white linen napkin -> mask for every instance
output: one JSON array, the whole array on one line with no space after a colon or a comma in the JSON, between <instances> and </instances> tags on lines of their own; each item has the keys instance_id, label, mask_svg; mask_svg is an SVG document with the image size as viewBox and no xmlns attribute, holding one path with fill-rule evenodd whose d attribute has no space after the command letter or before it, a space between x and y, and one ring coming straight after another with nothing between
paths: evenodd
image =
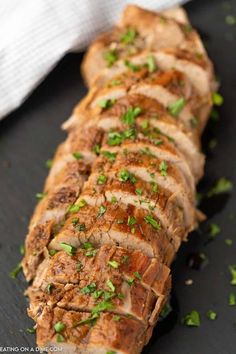
<instances>
[{"instance_id":1,"label":"white linen napkin","mask_svg":"<svg viewBox=\"0 0 236 354\"><path fill-rule=\"evenodd\" d=\"M129 3L134 3L149 9L158 10L170 7L188 1L186 0L137 0L133 1L123 0L6 0L0 0L0 119L18 107L32 91L45 77L57 63L67 52L75 50L83 50L99 32L106 30L117 20L123 8Z\"/></svg>"}]
</instances>

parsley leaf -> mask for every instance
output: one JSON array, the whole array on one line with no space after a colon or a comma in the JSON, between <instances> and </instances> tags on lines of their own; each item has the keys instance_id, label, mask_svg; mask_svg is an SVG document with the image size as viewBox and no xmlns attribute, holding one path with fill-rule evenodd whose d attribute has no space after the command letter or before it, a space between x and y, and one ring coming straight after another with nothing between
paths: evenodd
<instances>
[{"instance_id":1,"label":"parsley leaf","mask_svg":"<svg viewBox=\"0 0 236 354\"><path fill-rule=\"evenodd\" d=\"M150 215L145 216L144 219L146 223L151 225L154 229L159 230L160 230L161 226L160 223L149 214Z\"/></svg>"},{"instance_id":2,"label":"parsley leaf","mask_svg":"<svg viewBox=\"0 0 236 354\"><path fill-rule=\"evenodd\" d=\"M133 63L126 59L125 61L124 59L124 62L125 66L134 72L136 72L140 70L141 68L141 66L139 65L137 65Z\"/></svg>"},{"instance_id":3,"label":"parsley leaf","mask_svg":"<svg viewBox=\"0 0 236 354\"><path fill-rule=\"evenodd\" d=\"M104 215L106 211L106 207L102 205L99 207L99 210L97 216L100 217Z\"/></svg>"},{"instance_id":4,"label":"parsley leaf","mask_svg":"<svg viewBox=\"0 0 236 354\"><path fill-rule=\"evenodd\" d=\"M62 242L64 243L60 243L61 248L69 255L71 255L71 256L75 254L76 252L76 248L73 246L69 244Z\"/></svg>"},{"instance_id":5,"label":"parsley leaf","mask_svg":"<svg viewBox=\"0 0 236 354\"><path fill-rule=\"evenodd\" d=\"M232 285L236 285L236 265L230 265L229 268L229 270L231 274L231 280L230 284Z\"/></svg>"},{"instance_id":6,"label":"parsley leaf","mask_svg":"<svg viewBox=\"0 0 236 354\"><path fill-rule=\"evenodd\" d=\"M135 108L129 107L127 111L123 114L122 118L121 118L123 122L129 125L133 125L135 122L135 118L141 114L142 113L142 109L139 107L133 107Z\"/></svg>"},{"instance_id":7,"label":"parsley leaf","mask_svg":"<svg viewBox=\"0 0 236 354\"><path fill-rule=\"evenodd\" d=\"M103 99L98 102L99 107L103 108L104 109L111 108L116 101L115 99Z\"/></svg>"},{"instance_id":8,"label":"parsley leaf","mask_svg":"<svg viewBox=\"0 0 236 354\"><path fill-rule=\"evenodd\" d=\"M106 183L107 179L108 178L104 175L100 175L97 180L97 184L100 185L102 185Z\"/></svg>"},{"instance_id":9,"label":"parsley leaf","mask_svg":"<svg viewBox=\"0 0 236 354\"><path fill-rule=\"evenodd\" d=\"M186 102L187 101L183 98L181 98L176 101L172 103L168 106L168 110L172 116L177 117L178 117L181 112L185 106Z\"/></svg>"},{"instance_id":10,"label":"parsley leaf","mask_svg":"<svg viewBox=\"0 0 236 354\"><path fill-rule=\"evenodd\" d=\"M167 176L168 165L167 164L165 161L161 161L160 166L159 164L159 169L162 177L163 175L164 177Z\"/></svg>"},{"instance_id":11,"label":"parsley leaf","mask_svg":"<svg viewBox=\"0 0 236 354\"><path fill-rule=\"evenodd\" d=\"M182 323L187 326L198 327L200 326L200 318L199 313L195 310L193 310L182 319Z\"/></svg>"},{"instance_id":12,"label":"parsley leaf","mask_svg":"<svg viewBox=\"0 0 236 354\"><path fill-rule=\"evenodd\" d=\"M147 62L146 64L148 68L148 71L151 73L155 72L157 69L156 61L154 56L152 55L151 55L147 57Z\"/></svg>"},{"instance_id":13,"label":"parsley leaf","mask_svg":"<svg viewBox=\"0 0 236 354\"><path fill-rule=\"evenodd\" d=\"M92 283L90 284L85 287L84 287L80 290L82 294L89 294L93 293L96 289L96 283Z\"/></svg>"},{"instance_id":14,"label":"parsley leaf","mask_svg":"<svg viewBox=\"0 0 236 354\"><path fill-rule=\"evenodd\" d=\"M83 155L79 152L73 152L72 154L75 159L77 160L81 160L83 157Z\"/></svg>"},{"instance_id":15,"label":"parsley leaf","mask_svg":"<svg viewBox=\"0 0 236 354\"><path fill-rule=\"evenodd\" d=\"M109 161L114 162L116 159L117 153L113 152L115 153L107 151L102 151L102 153L101 151L102 155L106 157Z\"/></svg>"},{"instance_id":16,"label":"parsley leaf","mask_svg":"<svg viewBox=\"0 0 236 354\"><path fill-rule=\"evenodd\" d=\"M131 28L127 30L121 37L121 42L125 43L126 44L133 44L137 34L136 30Z\"/></svg>"},{"instance_id":17,"label":"parsley leaf","mask_svg":"<svg viewBox=\"0 0 236 354\"><path fill-rule=\"evenodd\" d=\"M62 332L65 328L65 324L64 324L61 322L57 322L54 326L54 328L57 333Z\"/></svg>"},{"instance_id":18,"label":"parsley leaf","mask_svg":"<svg viewBox=\"0 0 236 354\"><path fill-rule=\"evenodd\" d=\"M234 293L230 293L229 296L229 303L228 301L229 306L235 306L236 304L236 297Z\"/></svg>"},{"instance_id":19,"label":"parsley leaf","mask_svg":"<svg viewBox=\"0 0 236 354\"><path fill-rule=\"evenodd\" d=\"M104 58L107 63L108 68L109 67L113 66L113 65L118 59L118 54L116 50L114 49L115 50L106 51L108 52L104 53Z\"/></svg>"},{"instance_id":20,"label":"parsley leaf","mask_svg":"<svg viewBox=\"0 0 236 354\"><path fill-rule=\"evenodd\" d=\"M17 279L16 278L22 269L22 266L20 262L10 273L10 277L13 279Z\"/></svg>"},{"instance_id":21,"label":"parsley leaf","mask_svg":"<svg viewBox=\"0 0 236 354\"><path fill-rule=\"evenodd\" d=\"M213 320L214 320L218 317L217 316L216 312L215 312L211 310L209 310L206 315L207 315L208 319Z\"/></svg>"},{"instance_id":22,"label":"parsley leaf","mask_svg":"<svg viewBox=\"0 0 236 354\"><path fill-rule=\"evenodd\" d=\"M112 266L111 267L116 269L119 268L119 263L118 262L114 260L110 260L109 262L108 260L108 265Z\"/></svg>"},{"instance_id":23,"label":"parsley leaf","mask_svg":"<svg viewBox=\"0 0 236 354\"><path fill-rule=\"evenodd\" d=\"M218 195L218 194L230 192L232 190L233 186L232 182L224 177L223 177L219 179L212 188L208 191L207 196L210 197L215 196L213 195Z\"/></svg>"}]
</instances>

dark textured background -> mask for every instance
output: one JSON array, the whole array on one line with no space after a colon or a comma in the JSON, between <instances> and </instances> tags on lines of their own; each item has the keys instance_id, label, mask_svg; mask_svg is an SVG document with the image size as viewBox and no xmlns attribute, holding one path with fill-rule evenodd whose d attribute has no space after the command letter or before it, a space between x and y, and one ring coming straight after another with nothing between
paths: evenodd
<instances>
[{"instance_id":1,"label":"dark textured background","mask_svg":"<svg viewBox=\"0 0 236 354\"><path fill-rule=\"evenodd\" d=\"M64 134L60 129L60 125L70 113L73 106L86 92L79 73L81 55L69 55L62 61L26 102L23 106L0 123L0 295L0 346L34 346L34 335L26 334L25 329L33 325L26 315L27 302L23 294L26 285L21 275L16 281L9 278L8 273L20 259L19 246L23 241L26 233L28 221L35 204L35 193L41 191L47 171L45 161L51 157L56 147L64 138ZM152 354L232 354L236 353L236 307L228 307L228 295L232 290L236 295L236 287L230 286L229 264L236 263L236 239L235 232L236 220L232 217L236 204L233 191L230 196L224 196L210 200L206 209L211 218L200 227L202 231L191 235L188 243L184 244L173 267L174 279L173 312L165 321L157 326L150 344L145 352ZM225 176L236 182L236 42L236 26L230 26L225 23L225 16L229 13L236 15L236 0L227 2L231 6L231 10L227 11L221 1L211 0L196 0L186 5L193 25L200 31L210 56L214 60L218 77L221 82L221 92L225 99L225 103L220 109L220 121L209 125L204 140L207 141L214 136L219 142L213 152L207 154L206 176L202 184L203 189L208 187L218 178ZM186 265L186 258L193 251L204 252L209 259L209 264L201 271L189 269ZM188 328L180 324L181 317L193 309L199 310L202 319L200 328ZM216 222L221 226L222 232L214 241L205 245L208 236L206 232L209 222ZM204 314L210 309L216 310L218 317L216 321L209 321ZM230 248L225 243L225 238L232 238L235 242ZM190 286L185 286L185 279L193 278L194 284Z\"/></svg>"}]
</instances>

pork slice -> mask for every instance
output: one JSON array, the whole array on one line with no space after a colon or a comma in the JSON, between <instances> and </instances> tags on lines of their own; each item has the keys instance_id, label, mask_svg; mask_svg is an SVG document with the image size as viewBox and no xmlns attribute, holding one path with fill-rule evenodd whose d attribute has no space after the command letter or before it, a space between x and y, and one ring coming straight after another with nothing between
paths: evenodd
<instances>
[{"instance_id":1,"label":"pork slice","mask_svg":"<svg viewBox=\"0 0 236 354\"><path fill-rule=\"evenodd\" d=\"M91 326L91 313L85 312L67 311L58 307L52 309L46 306L37 321L37 333L36 331L37 345L41 348L50 347L54 347L53 351L55 352L55 347L59 348L58 352L69 354L106 354L110 351L114 351L118 354L136 354L140 353L144 344L151 334L143 323L131 318L122 315L119 321L114 321L114 314L101 312L96 321L92 321L95 325ZM55 332L54 326L57 322L64 323L64 328L60 335ZM88 323L81 324L81 321L87 321Z\"/></svg>"},{"instance_id":2,"label":"pork slice","mask_svg":"<svg viewBox=\"0 0 236 354\"><path fill-rule=\"evenodd\" d=\"M160 220L152 213L135 207L131 205L115 204L107 202L102 204L104 214L100 216L101 206L92 206L88 205L75 216L79 218L79 225L84 224L83 231L73 226L73 217L69 218L65 225L57 235L50 241L49 249L54 249L58 250L62 249L61 243L67 243L77 247L86 242L90 242L96 245L108 244L113 245L115 244L133 250L139 249L150 257L155 256L166 264L169 264L175 252L175 248L168 238L164 229L160 226L153 227L148 221L151 216L159 226ZM136 222L134 226L130 224L130 217L135 218ZM148 219L146 220L147 215L149 215Z\"/></svg>"}]
</instances>

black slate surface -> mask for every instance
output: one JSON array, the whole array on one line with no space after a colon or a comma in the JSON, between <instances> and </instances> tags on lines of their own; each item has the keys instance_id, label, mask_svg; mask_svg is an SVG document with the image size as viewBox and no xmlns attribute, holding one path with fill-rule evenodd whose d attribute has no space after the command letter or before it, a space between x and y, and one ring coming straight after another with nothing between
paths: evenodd
<instances>
[{"instance_id":1,"label":"black slate surface","mask_svg":"<svg viewBox=\"0 0 236 354\"><path fill-rule=\"evenodd\" d=\"M26 285L21 275L15 280L10 279L8 274L20 260L19 245L23 242L29 218L35 204L35 194L41 190L47 173L45 161L51 157L58 143L62 141L65 135L60 129L60 125L70 113L73 106L86 92L79 73L81 55L67 55L23 106L0 123L0 281L0 352L4 352L1 346L33 347L35 342L34 335L28 334L25 330L33 325L26 315L27 302L23 295ZM191 235L188 243L184 244L173 267L174 282L172 299L174 310L163 323L158 324L151 341L145 352L151 354L232 354L236 353L236 307L228 307L228 296L230 292L236 293L236 287L230 286L229 264L236 264L235 207L235 190L230 195L211 199L205 206L210 219L201 226L201 230ZM226 102L220 109L220 120L216 123L210 123L204 137L207 154L206 176L201 184L203 189L209 188L215 180L223 176L227 177L236 184L236 104L236 26L230 26L225 23L225 15L230 14L236 15L236 1L225 2L209 0L196 0L186 5L193 25L199 30L207 47L209 55L213 58L221 85L221 92ZM202 271L190 270L186 265L186 260L191 252L205 252L210 262ZM201 326L197 328L187 328L180 323L181 318L192 309L198 310L201 316ZM206 244L208 224L215 221L223 229L214 242ZM210 309L215 310L219 317L214 321L209 321L204 314ZM217 138L217 146L211 151L207 148L207 140ZM234 240L231 248L225 244L226 237ZM193 285L185 286L186 279L193 279Z\"/></svg>"}]
</instances>

